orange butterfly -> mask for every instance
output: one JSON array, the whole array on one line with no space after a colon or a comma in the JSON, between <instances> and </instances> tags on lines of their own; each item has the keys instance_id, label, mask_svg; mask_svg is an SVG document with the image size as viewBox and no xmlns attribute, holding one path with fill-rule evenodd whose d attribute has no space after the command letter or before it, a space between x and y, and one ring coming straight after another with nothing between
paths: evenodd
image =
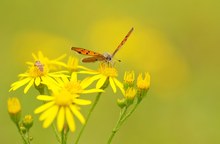
<instances>
[{"instance_id":1,"label":"orange butterfly","mask_svg":"<svg viewBox=\"0 0 220 144\"><path fill-rule=\"evenodd\" d=\"M73 50L80 54L85 55L91 56L83 59L82 58L82 62L86 62L86 63L90 62L101 61L110 62L114 56L118 51L124 44L127 40L130 35L134 29L132 27L131 29L122 41L115 50L112 54L107 53L101 54L96 52L81 48L76 47L72 47L71 50Z\"/></svg>"}]
</instances>

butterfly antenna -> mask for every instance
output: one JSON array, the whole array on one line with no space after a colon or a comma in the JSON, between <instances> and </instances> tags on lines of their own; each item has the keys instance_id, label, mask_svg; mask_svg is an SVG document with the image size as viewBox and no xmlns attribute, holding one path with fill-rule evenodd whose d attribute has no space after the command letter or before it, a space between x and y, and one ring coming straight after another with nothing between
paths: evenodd
<instances>
[{"instance_id":1,"label":"butterfly antenna","mask_svg":"<svg viewBox=\"0 0 220 144\"><path fill-rule=\"evenodd\" d=\"M118 46L114 52L113 51L112 57L114 57L114 56L117 52L124 44L127 40L130 35L134 29L133 26L131 29L124 38Z\"/></svg>"}]
</instances>

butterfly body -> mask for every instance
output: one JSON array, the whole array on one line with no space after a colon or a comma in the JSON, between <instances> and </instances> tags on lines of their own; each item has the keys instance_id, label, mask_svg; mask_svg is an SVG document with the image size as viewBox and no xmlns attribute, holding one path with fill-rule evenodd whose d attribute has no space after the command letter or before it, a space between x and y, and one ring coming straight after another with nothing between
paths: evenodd
<instances>
[{"instance_id":1,"label":"butterfly body","mask_svg":"<svg viewBox=\"0 0 220 144\"><path fill-rule=\"evenodd\" d=\"M71 48L71 50L73 50L80 54L89 56L91 57L84 58L83 57L82 62L88 63L89 62L104 61L107 62L111 62L114 56L118 51L124 44L125 43L132 32L133 30L133 28L132 28L125 37L115 50L112 54L106 52L103 54L102 54L92 51L82 48L74 47Z\"/></svg>"}]
</instances>

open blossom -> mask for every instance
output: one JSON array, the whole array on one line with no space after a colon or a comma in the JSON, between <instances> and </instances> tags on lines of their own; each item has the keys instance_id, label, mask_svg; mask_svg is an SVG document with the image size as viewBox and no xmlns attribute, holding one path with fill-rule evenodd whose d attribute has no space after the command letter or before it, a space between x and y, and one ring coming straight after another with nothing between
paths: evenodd
<instances>
[{"instance_id":1,"label":"open blossom","mask_svg":"<svg viewBox=\"0 0 220 144\"><path fill-rule=\"evenodd\" d=\"M52 67L52 64L57 65L62 65L62 62L61 62L54 60L50 61L48 58L44 57L43 56L41 52L40 51L37 58L37 56L33 54L33 56L35 60L34 62L28 62L27 64L29 65L28 70L24 73L18 75L19 79L19 80L11 84L11 87L9 91L14 91L23 86L26 85L24 89L24 93L27 93L31 86L33 85L38 86L42 83L45 83L50 84L54 83L56 78L65 76L65 71L51 72L50 71L50 67Z\"/></svg>"},{"instance_id":2,"label":"open blossom","mask_svg":"<svg viewBox=\"0 0 220 144\"><path fill-rule=\"evenodd\" d=\"M70 72L74 72L79 71L79 69L83 70L87 70L89 69L83 66L79 65L79 61L78 58L76 58L72 56L71 55L68 59L67 64L65 66Z\"/></svg>"},{"instance_id":3,"label":"open blossom","mask_svg":"<svg viewBox=\"0 0 220 144\"><path fill-rule=\"evenodd\" d=\"M34 59L34 61L40 61L42 64L47 65L48 69L50 69L50 71L55 71L59 70L60 67L64 67L67 65L59 60L61 60L66 57L66 54L64 54L59 57L55 59L49 59L48 57L44 56L42 52L40 51L38 51L37 55L33 53L32 54L32 55ZM32 65L32 62L26 62L27 64Z\"/></svg>"},{"instance_id":4,"label":"open blossom","mask_svg":"<svg viewBox=\"0 0 220 144\"><path fill-rule=\"evenodd\" d=\"M41 95L37 96L38 101L39 100L44 101L44 104L36 109L35 112L37 114L41 113L39 120L44 121L43 123L43 127L45 128L49 127L56 117L57 119L57 127L59 131L63 130L65 124L68 124L67 125L71 131L75 131L75 125L74 116L79 119L79 120L83 125L85 122L85 120L83 116L80 111L80 107L82 106L91 104L91 101L82 99L80 97L81 94L90 93L103 92L103 90L99 89L92 89L86 90L84 89L88 87L87 80L87 79L82 80L81 82L77 80L77 75L74 71L71 76L70 81L68 78L64 77L57 81L57 85L52 87L51 86L52 95Z\"/></svg>"},{"instance_id":5,"label":"open blossom","mask_svg":"<svg viewBox=\"0 0 220 144\"><path fill-rule=\"evenodd\" d=\"M117 89L116 90L116 86L120 89L123 94L124 94L124 90L123 85L117 78L118 77L118 73L117 69L107 63L102 63L101 65L100 63L99 69L96 71L89 70L87 71L81 71L81 73L94 74L94 76L90 77L88 81L88 83L91 83L97 80L96 87L97 88L102 88L105 83L108 82L112 88L113 92L116 93Z\"/></svg>"}]
</instances>

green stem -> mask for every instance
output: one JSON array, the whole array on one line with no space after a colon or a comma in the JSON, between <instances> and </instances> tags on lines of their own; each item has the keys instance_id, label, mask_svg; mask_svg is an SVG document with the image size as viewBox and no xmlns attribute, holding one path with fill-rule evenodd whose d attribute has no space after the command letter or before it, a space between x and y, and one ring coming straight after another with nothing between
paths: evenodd
<instances>
[{"instance_id":1,"label":"green stem","mask_svg":"<svg viewBox=\"0 0 220 144\"><path fill-rule=\"evenodd\" d=\"M64 128L61 133L61 144L66 144L65 141L65 134L64 130L65 132Z\"/></svg>"},{"instance_id":2,"label":"green stem","mask_svg":"<svg viewBox=\"0 0 220 144\"><path fill-rule=\"evenodd\" d=\"M61 143L61 137L60 137L58 132L55 126L55 123L53 123L52 127L53 125L53 130L58 142Z\"/></svg>"},{"instance_id":3,"label":"green stem","mask_svg":"<svg viewBox=\"0 0 220 144\"><path fill-rule=\"evenodd\" d=\"M126 119L136 110L141 101L138 101L130 112L126 115L125 116L121 121L121 124L123 124Z\"/></svg>"},{"instance_id":4,"label":"green stem","mask_svg":"<svg viewBox=\"0 0 220 144\"><path fill-rule=\"evenodd\" d=\"M85 123L82 127L77 137L75 144L78 144L80 138L86 126L91 115L99 100L102 93L101 91L100 93L98 93L92 106L87 116Z\"/></svg>"},{"instance_id":5,"label":"green stem","mask_svg":"<svg viewBox=\"0 0 220 144\"><path fill-rule=\"evenodd\" d=\"M67 144L67 140L69 129L70 128L66 127L62 130L61 135L61 144Z\"/></svg>"},{"instance_id":6,"label":"green stem","mask_svg":"<svg viewBox=\"0 0 220 144\"><path fill-rule=\"evenodd\" d=\"M111 134L108 140L108 143L106 144L111 144L112 140L116 133L122 125L127 119L127 118L131 116L131 115L137 108L141 101L137 101L137 102L131 111L127 114L126 113L128 107L126 107L126 110L121 113L123 114L121 114L119 119L114 129L113 129Z\"/></svg>"},{"instance_id":7,"label":"green stem","mask_svg":"<svg viewBox=\"0 0 220 144\"><path fill-rule=\"evenodd\" d=\"M21 135L22 139L24 144L30 144L26 139L25 137L20 129L18 122L16 125L20 135Z\"/></svg>"},{"instance_id":8,"label":"green stem","mask_svg":"<svg viewBox=\"0 0 220 144\"><path fill-rule=\"evenodd\" d=\"M30 139L29 128L27 131L27 139L28 143L30 143Z\"/></svg>"},{"instance_id":9,"label":"green stem","mask_svg":"<svg viewBox=\"0 0 220 144\"><path fill-rule=\"evenodd\" d=\"M68 126L65 131L65 141L67 144L67 139L69 130Z\"/></svg>"},{"instance_id":10,"label":"green stem","mask_svg":"<svg viewBox=\"0 0 220 144\"><path fill-rule=\"evenodd\" d=\"M121 121L125 115L128 107L126 107L120 111L120 115L118 120L114 128L113 129L111 134L108 140L107 144L109 144L113 141L112 140L116 133L119 129L121 125Z\"/></svg>"}]
</instances>

